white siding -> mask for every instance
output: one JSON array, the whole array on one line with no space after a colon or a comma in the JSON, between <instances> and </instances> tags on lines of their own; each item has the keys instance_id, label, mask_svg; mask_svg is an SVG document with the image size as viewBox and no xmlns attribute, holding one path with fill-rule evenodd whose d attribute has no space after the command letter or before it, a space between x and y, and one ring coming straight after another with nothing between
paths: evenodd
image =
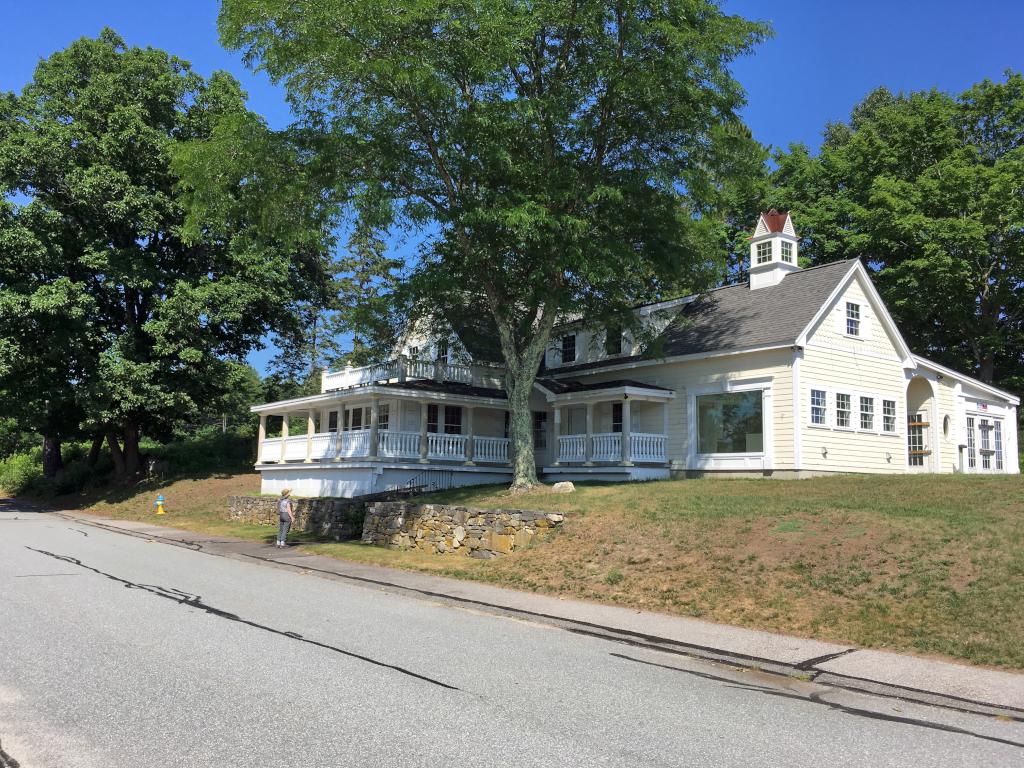
<instances>
[{"instance_id":1,"label":"white siding","mask_svg":"<svg viewBox=\"0 0 1024 768\"><path fill-rule=\"evenodd\" d=\"M735 381L754 379L770 380L773 393L771 422L772 434L773 469L794 469L793 426L791 409L792 391L792 353L788 349L769 352L744 353L707 359L640 366L578 377L588 383L626 379L674 390L677 396L669 402L668 459L690 469L689 420L688 407L690 390ZM660 404L633 402L633 422L637 431L662 432L663 419ZM595 426L595 431L602 429L605 422L601 421L602 406L598 406L594 416L602 426ZM610 407L602 404L607 411L610 428Z\"/></svg>"}]
</instances>

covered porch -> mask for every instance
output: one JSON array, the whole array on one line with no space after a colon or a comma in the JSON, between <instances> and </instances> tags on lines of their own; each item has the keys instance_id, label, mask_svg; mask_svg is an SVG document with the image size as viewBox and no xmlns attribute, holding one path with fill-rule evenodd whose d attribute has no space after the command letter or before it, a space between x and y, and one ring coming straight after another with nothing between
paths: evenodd
<instances>
[{"instance_id":1,"label":"covered porch","mask_svg":"<svg viewBox=\"0 0 1024 768\"><path fill-rule=\"evenodd\" d=\"M353 462L405 462L425 464L509 465L509 442L505 434L507 400L500 390L453 382L409 381L372 385L253 407L260 417L257 465L305 464ZM269 419L280 422L278 436L268 436Z\"/></svg>"},{"instance_id":2,"label":"covered porch","mask_svg":"<svg viewBox=\"0 0 1024 768\"><path fill-rule=\"evenodd\" d=\"M550 380L541 380L538 385L546 393L553 413L553 434L556 451L546 472L569 466L586 467L614 465L625 467L640 465L665 466L668 462L668 424L670 403L676 398L673 391L643 383L623 380L597 383L586 383Z\"/></svg>"}]
</instances>

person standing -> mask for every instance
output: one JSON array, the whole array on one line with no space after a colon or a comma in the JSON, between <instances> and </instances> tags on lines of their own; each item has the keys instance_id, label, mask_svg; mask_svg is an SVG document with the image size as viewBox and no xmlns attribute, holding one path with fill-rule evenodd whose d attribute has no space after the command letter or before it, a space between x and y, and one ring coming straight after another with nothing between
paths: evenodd
<instances>
[{"instance_id":1,"label":"person standing","mask_svg":"<svg viewBox=\"0 0 1024 768\"><path fill-rule=\"evenodd\" d=\"M281 497L278 502L279 524L278 538L276 544L277 548L282 548L286 546L286 538L292 524L294 524L295 519L293 503L290 497L291 489L284 489L281 493Z\"/></svg>"}]
</instances>

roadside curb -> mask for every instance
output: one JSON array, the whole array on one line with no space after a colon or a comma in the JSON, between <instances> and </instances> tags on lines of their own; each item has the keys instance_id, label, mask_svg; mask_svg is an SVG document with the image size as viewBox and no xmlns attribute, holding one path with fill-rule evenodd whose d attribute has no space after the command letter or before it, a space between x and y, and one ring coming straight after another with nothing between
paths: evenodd
<instances>
[{"instance_id":1,"label":"roadside curb","mask_svg":"<svg viewBox=\"0 0 1024 768\"><path fill-rule=\"evenodd\" d=\"M455 607L548 625L578 634L651 650L706 660L736 668L762 671L862 693L931 705L968 713L1000 717L1024 723L1024 708L959 696L938 690L931 690L857 676L823 668L825 664L859 651L855 646L835 646L842 650L795 662L742 653L618 627L448 593L434 588L428 589L344 571L348 561L338 560L339 569L321 568L303 561L323 556L296 554L285 557L245 550L260 549L261 545L228 537L174 537L175 529L152 530L160 527L144 524L145 530L119 525L104 519L72 511L49 511L60 517L104 530L190 549L205 554L278 567L298 573L309 574ZM413 578L419 574L374 565L374 570L394 571L395 575ZM529 597L534 593L515 593ZM965 673L970 673L972 668L964 667ZM442 577L432 577L430 581L436 581Z\"/></svg>"}]
</instances>

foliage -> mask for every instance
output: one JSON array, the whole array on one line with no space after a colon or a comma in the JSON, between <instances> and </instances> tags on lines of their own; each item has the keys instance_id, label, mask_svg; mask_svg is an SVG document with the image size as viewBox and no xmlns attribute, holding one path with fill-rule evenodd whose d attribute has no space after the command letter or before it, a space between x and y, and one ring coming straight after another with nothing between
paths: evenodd
<instances>
[{"instance_id":1,"label":"foliage","mask_svg":"<svg viewBox=\"0 0 1024 768\"><path fill-rule=\"evenodd\" d=\"M15 453L0 461L0 489L11 495L18 495L39 485L43 480L41 453L29 451L30 452Z\"/></svg>"},{"instance_id":2,"label":"foliage","mask_svg":"<svg viewBox=\"0 0 1024 768\"><path fill-rule=\"evenodd\" d=\"M383 4L378 0L224 0L219 22L223 42L284 87L300 122L294 130L322 157L343 158L335 184L322 185L328 198L342 188L347 195L338 201L354 216L356 231L380 237L403 232L429 233L399 296L401 306L429 316L441 305L457 312L484 296L506 364L516 485L536 482L528 401L536 372L556 321L579 313L595 324L634 325L630 308L640 301L707 286L720 276L725 206L740 197L729 192L757 176L764 156L736 115L744 97L727 66L767 34L767 27L725 14L710 0L627 1L615 4L587 1L437 3L433 0Z\"/></svg>"},{"instance_id":3,"label":"foliage","mask_svg":"<svg viewBox=\"0 0 1024 768\"><path fill-rule=\"evenodd\" d=\"M774 201L792 209L806 243L802 252L817 263L859 256L876 271L876 283L906 337L917 351L953 367L973 371L984 381L1006 381L1024 375L1024 303L1020 294L1024 276L1024 76L1010 72L1002 82L983 81L956 97L936 91L894 95L882 87L869 95L853 109L849 122L827 125L821 152L814 156L801 144L777 155Z\"/></svg>"},{"instance_id":4,"label":"foliage","mask_svg":"<svg viewBox=\"0 0 1024 768\"><path fill-rule=\"evenodd\" d=\"M186 63L157 49L129 47L113 32L105 29L97 39L82 39L38 64L34 77L20 95L6 94L0 100L0 190L14 196L0 204L0 383L24 424L58 436L107 434L120 471L131 475L139 468L139 434L168 439L181 420L197 419L210 404L220 405L237 376L237 362L272 329L287 333L301 304L318 301L330 280L328 226L291 228L303 201L288 209L264 205L266 184L282 184L288 173L272 174L277 156L265 155L265 177L253 178L200 225L185 219L197 195L171 167L185 143L214 137L214 126L244 126L259 134L263 124L244 108L244 93L230 76L218 72L205 82ZM268 216L257 237L239 223L241 216ZM278 153L289 161L287 146Z\"/></svg>"}]
</instances>

